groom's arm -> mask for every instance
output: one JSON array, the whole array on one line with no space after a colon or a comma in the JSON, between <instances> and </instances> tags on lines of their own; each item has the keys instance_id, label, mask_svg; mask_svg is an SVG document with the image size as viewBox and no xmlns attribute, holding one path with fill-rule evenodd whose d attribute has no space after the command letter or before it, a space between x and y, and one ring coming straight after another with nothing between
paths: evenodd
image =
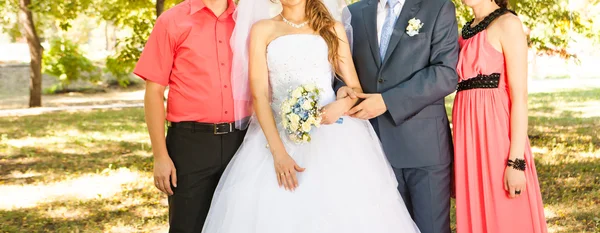
<instances>
[{"instance_id":1,"label":"groom's arm","mask_svg":"<svg viewBox=\"0 0 600 233\"><path fill-rule=\"evenodd\" d=\"M427 106L455 91L458 79L456 71L459 50L458 41L458 30L456 18L455 7L451 1L447 0L441 9L436 20L433 30L430 59L430 65L416 72L409 80L398 85L382 93L383 100L396 125L400 124L419 112Z\"/></svg>"}]
</instances>

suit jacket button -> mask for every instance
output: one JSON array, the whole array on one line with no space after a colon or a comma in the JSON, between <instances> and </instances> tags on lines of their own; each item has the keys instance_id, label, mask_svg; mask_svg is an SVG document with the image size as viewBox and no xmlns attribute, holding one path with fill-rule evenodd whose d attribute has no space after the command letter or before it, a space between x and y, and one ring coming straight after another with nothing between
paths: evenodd
<instances>
[{"instance_id":1,"label":"suit jacket button","mask_svg":"<svg viewBox=\"0 0 600 233\"><path fill-rule=\"evenodd\" d=\"M384 79L380 79L382 78L378 79L379 84L380 83L383 83L384 81Z\"/></svg>"}]
</instances>

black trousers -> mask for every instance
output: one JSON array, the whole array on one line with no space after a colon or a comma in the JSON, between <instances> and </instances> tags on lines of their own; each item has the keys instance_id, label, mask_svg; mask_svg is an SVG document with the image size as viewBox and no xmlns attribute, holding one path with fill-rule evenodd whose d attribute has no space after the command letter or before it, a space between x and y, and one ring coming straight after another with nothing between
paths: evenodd
<instances>
[{"instance_id":1,"label":"black trousers","mask_svg":"<svg viewBox=\"0 0 600 233\"><path fill-rule=\"evenodd\" d=\"M175 165L177 176L177 188L172 187L175 194L169 197L169 215L170 233L200 233L208 213L214 191L225 168L236 152L243 141L245 135L245 131L235 132L222 135L215 135L209 132L196 132L192 129L176 128L169 127L167 134L166 143L168 152Z\"/></svg>"}]
</instances>

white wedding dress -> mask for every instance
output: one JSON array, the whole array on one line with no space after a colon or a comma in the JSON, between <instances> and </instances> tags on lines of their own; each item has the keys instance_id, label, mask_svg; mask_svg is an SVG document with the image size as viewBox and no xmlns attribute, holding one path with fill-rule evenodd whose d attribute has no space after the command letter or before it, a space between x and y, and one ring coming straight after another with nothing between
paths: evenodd
<instances>
[{"instance_id":1,"label":"white wedding dress","mask_svg":"<svg viewBox=\"0 0 600 233\"><path fill-rule=\"evenodd\" d=\"M216 190L209 214L203 229L203 233L411 233L419 231L412 220L398 191L395 176L384 154L377 136L369 122L344 116L342 124L324 125L312 131L312 142L298 146L289 140L279 124L281 137L289 154L305 171L298 174L299 186L293 193L278 186L272 155L267 147L267 141L257 120L252 119L243 143L225 171ZM325 105L336 99L332 86L332 69L328 59L328 46L320 36L304 34L282 36L272 41L267 48L268 69L272 94L272 108L278 121L280 104L288 95L288 90L299 85L311 83L322 89L321 104Z\"/></svg>"}]
</instances>

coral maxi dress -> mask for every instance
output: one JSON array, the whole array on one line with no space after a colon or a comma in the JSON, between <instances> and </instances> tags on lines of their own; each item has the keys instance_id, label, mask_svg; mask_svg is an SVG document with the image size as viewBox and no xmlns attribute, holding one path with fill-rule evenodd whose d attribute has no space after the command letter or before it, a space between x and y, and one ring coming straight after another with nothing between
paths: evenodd
<instances>
[{"instance_id":1,"label":"coral maxi dress","mask_svg":"<svg viewBox=\"0 0 600 233\"><path fill-rule=\"evenodd\" d=\"M495 49L488 42L485 28L496 18L508 12L508 9L501 8L488 16L477 26L472 28L468 22L465 26L471 28L470 32L463 31L463 36L459 39L460 53L457 71L459 75L459 86L453 109L453 126L455 146L455 171L457 226L457 233L538 233L547 232L538 180L530 147L527 141L524 157L527 163L525 174L527 180L526 188L518 198L510 199L503 186L504 174L509 154L510 142L510 108L511 104L503 54ZM519 140L529 140L526 137Z\"/></svg>"}]
</instances>

